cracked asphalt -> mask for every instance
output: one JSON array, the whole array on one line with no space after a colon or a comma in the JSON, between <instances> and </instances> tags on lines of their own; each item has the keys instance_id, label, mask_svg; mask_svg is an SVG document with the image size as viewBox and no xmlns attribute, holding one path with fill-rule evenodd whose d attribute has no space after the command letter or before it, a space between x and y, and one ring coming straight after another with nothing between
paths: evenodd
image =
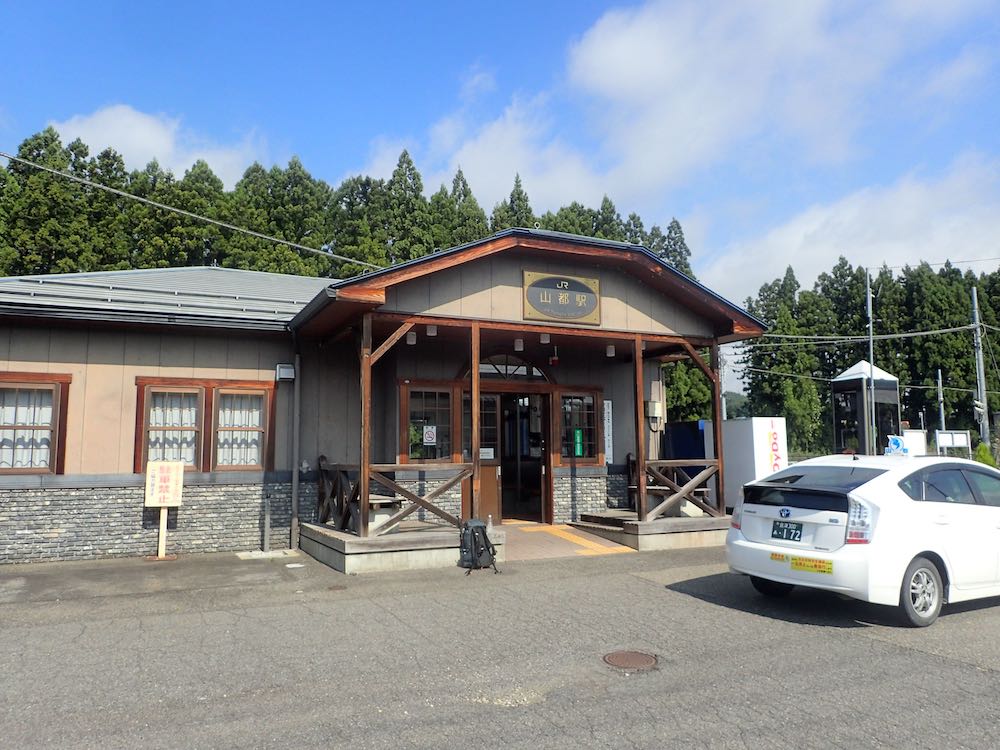
<instances>
[{"instance_id":1,"label":"cracked asphalt","mask_svg":"<svg viewBox=\"0 0 1000 750\"><path fill-rule=\"evenodd\" d=\"M191 556L168 564L136 560L0 566L0 748L665 748L670 747L767 748L994 748L1000 746L1000 599L951 607L931 629L902 629L892 610L799 590L785 601L764 600L742 579L726 573L721 548L508 563L501 575L452 569L347 578L303 556L239 561L234 555ZM603 664L602 655L621 648L657 653L660 665L652 672L625 676Z\"/></svg>"}]
</instances>

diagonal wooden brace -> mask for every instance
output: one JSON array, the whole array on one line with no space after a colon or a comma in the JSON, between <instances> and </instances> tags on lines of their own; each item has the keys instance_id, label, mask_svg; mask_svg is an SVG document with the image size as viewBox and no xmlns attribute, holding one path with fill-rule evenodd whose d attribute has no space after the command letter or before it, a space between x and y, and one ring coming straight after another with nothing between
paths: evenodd
<instances>
[{"instance_id":1,"label":"diagonal wooden brace","mask_svg":"<svg viewBox=\"0 0 1000 750\"><path fill-rule=\"evenodd\" d=\"M472 469L467 469L438 486L430 493L423 498L429 503L466 478L472 475ZM415 511L421 506L415 503L412 503L394 514L381 525L376 533L378 535L386 532L400 521ZM373 476L377 482L379 479Z\"/></svg>"},{"instance_id":2,"label":"diagonal wooden brace","mask_svg":"<svg viewBox=\"0 0 1000 750\"><path fill-rule=\"evenodd\" d=\"M653 520L682 500L687 500L715 518L721 515L718 510L711 507L694 498L691 494L696 488L703 484L717 472L718 467L714 465L708 467L699 473L676 492L650 511L647 515L647 520Z\"/></svg>"}]
</instances>

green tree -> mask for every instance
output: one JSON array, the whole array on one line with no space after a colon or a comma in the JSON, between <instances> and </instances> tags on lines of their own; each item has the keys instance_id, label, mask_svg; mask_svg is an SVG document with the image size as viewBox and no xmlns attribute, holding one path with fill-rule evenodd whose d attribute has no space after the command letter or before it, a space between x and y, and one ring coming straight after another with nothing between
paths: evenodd
<instances>
[{"instance_id":1,"label":"green tree","mask_svg":"<svg viewBox=\"0 0 1000 750\"><path fill-rule=\"evenodd\" d=\"M425 255L433 249L430 212L427 200L423 195L422 179L408 152L404 149L390 179L386 184L387 198L387 217L386 226L389 262L393 263L402 262Z\"/></svg>"},{"instance_id":2,"label":"green tree","mask_svg":"<svg viewBox=\"0 0 1000 750\"><path fill-rule=\"evenodd\" d=\"M335 229L335 247L338 254L381 266L389 264L388 247L388 193L384 182L367 176L356 176L346 179L335 192L332 211L332 222ZM366 266L346 263L339 268L339 275L344 278L362 273Z\"/></svg>"},{"instance_id":3,"label":"green tree","mask_svg":"<svg viewBox=\"0 0 1000 750\"><path fill-rule=\"evenodd\" d=\"M647 241L647 235L641 218L638 214L633 212L628 215L624 225L624 229L625 241L638 245L646 245Z\"/></svg>"},{"instance_id":4,"label":"green tree","mask_svg":"<svg viewBox=\"0 0 1000 750\"><path fill-rule=\"evenodd\" d=\"M457 217L452 240L455 245L465 244L486 237L489 233L489 223L486 215L474 196L460 167L454 176L452 184L451 197L456 209Z\"/></svg>"},{"instance_id":5,"label":"green tree","mask_svg":"<svg viewBox=\"0 0 1000 750\"><path fill-rule=\"evenodd\" d=\"M593 236L595 217L594 211L575 201L570 204L559 209L556 213L547 212L540 219L540 226L547 230L587 236Z\"/></svg>"},{"instance_id":6,"label":"green tree","mask_svg":"<svg viewBox=\"0 0 1000 750\"><path fill-rule=\"evenodd\" d=\"M13 161L9 166L7 181L18 183L9 186L4 195L10 200L7 210L8 273L31 274L93 270L101 264L95 252L93 233L89 223L88 197L81 184ZM44 166L85 176L87 171L87 147L78 140L64 148L57 132L51 126L25 140L18 149L18 156Z\"/></svg>"},{"instance_id":7,"label":"green tree","mask_svg":"<svg viewBox=\"0 0 1000 750\"><path fill-rule=\"evenodd\" d=\"M491 228L494 233L505 229L518 227L523 228L533 228L536 219L531 207L529 197L523 188L520 176L516 173L514 184L509 198L499 203L495 206L491 220Z\"/></svg>"},{"instance_id":8,"label":"green tree","mask_svg":"<svg viewBox=\"0 0 1000 750\"><path fill-rule=\"evenodd\" d=\"M669 224L665 239L662 257L677 269L688 275L693 277L690 261L691 254L685 240L682 228L677 219L673 218Z\"/></svg>"},{"instance_id":9,"label":"green tree","mask_svg":"<svg viewBox=\"0 0 1000 750\"><path fill-rule=\"evenodd\" d=\"M618 241L625 241L626 235L624 223L614 204L606 194L602 200L600 208L595 212L592 236L604 239Z\"/></svg>"},{"instance_id":10,"label":"green tree","mask_svg":"<svg viewBox=\"0 0 1000 750\"><path fill-rule=\"evenodd\" d=\"M437 251L449 248L456 244L454 238L458 223L458 209L455 201L443 183L439 190L431 196L429 203L430 226L433 249Z\"/></svg>"}]
</instances>

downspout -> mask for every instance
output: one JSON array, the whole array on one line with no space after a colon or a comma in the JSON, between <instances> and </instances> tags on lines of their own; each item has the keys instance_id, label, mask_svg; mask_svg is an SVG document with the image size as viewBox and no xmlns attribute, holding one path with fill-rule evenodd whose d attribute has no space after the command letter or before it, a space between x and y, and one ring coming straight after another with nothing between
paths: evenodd
<instances>
[{"instance_id":1,"label":"downspout","mask_svg":"<svg viewBox=\"0 0 1000 750\"><path fill-rule=\"evenodd\" d=\"M295 377L293 383L292 428L292 468L291 491L290 548L297 550L299 546L299 501L300 455L300 442L301 360L299 342L297 334L293 329L292 334L293 340Z\"/></svg>"}]
</instances>

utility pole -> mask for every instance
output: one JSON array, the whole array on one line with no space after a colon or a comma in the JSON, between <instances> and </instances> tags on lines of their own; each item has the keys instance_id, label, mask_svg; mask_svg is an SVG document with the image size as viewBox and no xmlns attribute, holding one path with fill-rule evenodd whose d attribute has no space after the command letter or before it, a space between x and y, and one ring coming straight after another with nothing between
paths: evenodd
<instances>
[{"instance_id":1,"label":"utility pole","mask_svg":"<svg viewBox=\"0 0 1000 750\"><path fill-rule=\"evenodd\" d=\"M984 363L983 359L982 328L980 321L977 288L972 286L972 303L974 342L976 361L977 389L977 399L974 403L974 411L979 424L981 440L989 447L990 443L990 428Z\"/></svg>"},{"instance_id":2,"label":"utility pole","mask_svg":"<svg viewBox=\"0 0 1000 750\"><path fill-rule=\"evenodd\" d=\"M940 427L941 432L946 430L945 415L945 411L943 391L942 374L940 368L937 371L937 389Z\"/></svg>"},{"instance_id":3,"label":"utility pole","mask_svg":"<svg viewBox=\"0 0 1000 750\"><path fill-rule=\"evenodd\" d=\"M868 434L868 455L876 455L877 427L875 410L874 355L873 322L873 307L870 270L866 267L866 301L868 320L869 361L870 369L867 383L868 393L869 418L866 427Z\"/></svg>"}]
</instances>

